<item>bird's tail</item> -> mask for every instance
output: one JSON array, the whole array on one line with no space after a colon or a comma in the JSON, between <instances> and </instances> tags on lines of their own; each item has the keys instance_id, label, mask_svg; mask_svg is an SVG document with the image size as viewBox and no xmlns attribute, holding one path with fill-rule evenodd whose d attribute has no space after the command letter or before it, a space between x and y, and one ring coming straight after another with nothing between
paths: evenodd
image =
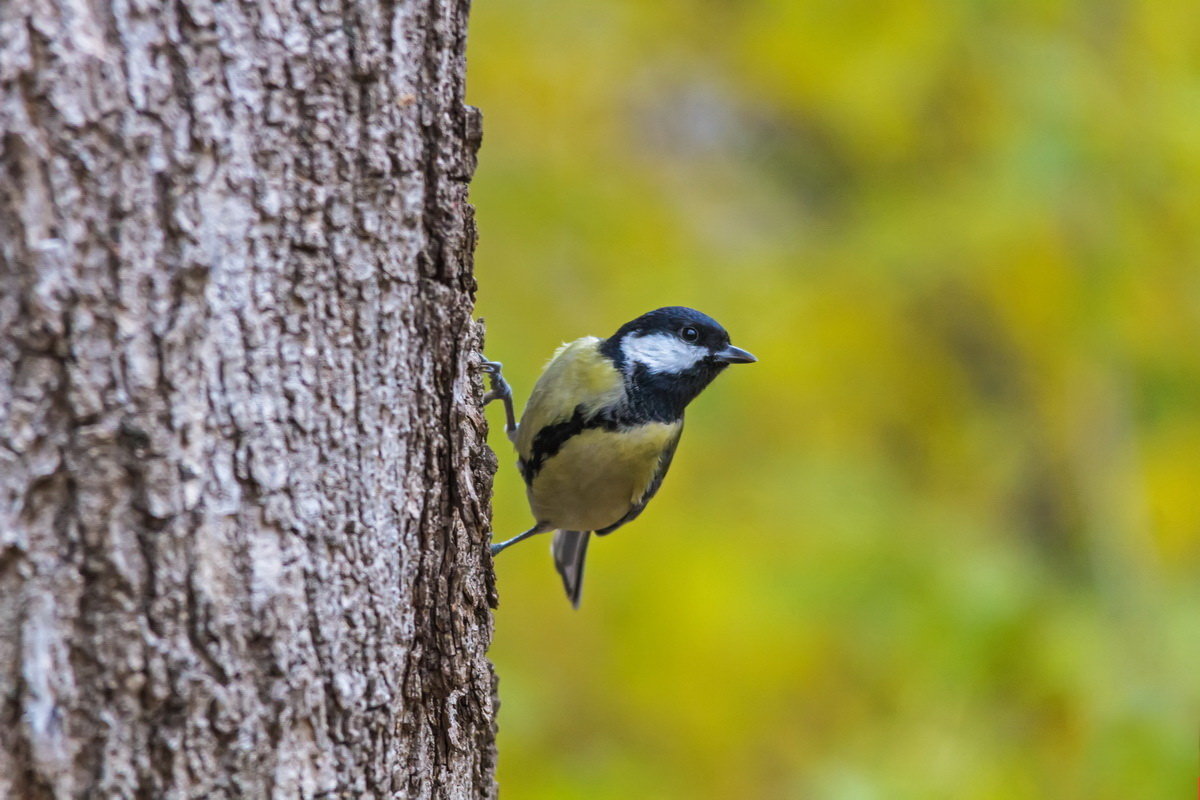
<instances>
[{"instance_id":1,"label":"bird's tail","mask_svg":"<svg viewBox=\"0 0 1200 800\"><path fill-rule=\"evenodd\" d=\"M557 570L561 577L567 594L574 608L579 608L584 564L590 533L585 531L556 531L553 537L552 552Z\"/></svg>"}]
</instances>

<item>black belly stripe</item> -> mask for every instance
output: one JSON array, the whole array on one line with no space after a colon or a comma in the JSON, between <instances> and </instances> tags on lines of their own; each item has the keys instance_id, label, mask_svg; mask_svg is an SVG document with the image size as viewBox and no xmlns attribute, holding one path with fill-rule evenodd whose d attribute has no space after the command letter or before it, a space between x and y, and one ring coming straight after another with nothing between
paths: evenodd
<instances>
[{"instance_id":1,"label":"black belly stripe","mask_svg":"<svg viewBox=\"0 0 1200 800\"><path fill-rule=\"evenodd\" d=\"M541 469L547 459L556 454L569 439L579 434L588 427L581 407L577 407L569 420L545 426L537 433L533 440L529 459L520 461L521 470L526 483L530 484Z\"/></svg>"}]
</instances>

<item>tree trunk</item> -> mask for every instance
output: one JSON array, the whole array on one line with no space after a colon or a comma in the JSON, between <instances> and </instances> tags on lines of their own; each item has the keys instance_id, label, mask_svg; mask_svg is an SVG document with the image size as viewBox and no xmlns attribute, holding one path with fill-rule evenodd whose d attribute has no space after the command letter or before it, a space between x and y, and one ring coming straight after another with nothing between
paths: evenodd
<instances>
[{"instance_id":1,"label":"tree trunk","mask_svg":"<svg viewBox=\"0 0 1200 800\"><path fill-rule=\"evenodd\" d=\"M479 136L479 117L462 102L467 0L192 0L163 4L123 0L0 0L0 798L485 797L494 795L493 674L486 658L494 590L485 543L493 459L486 447L474 361L482 333L472 320L474 228L466 194Z\"/></svg>"}]
</instances>

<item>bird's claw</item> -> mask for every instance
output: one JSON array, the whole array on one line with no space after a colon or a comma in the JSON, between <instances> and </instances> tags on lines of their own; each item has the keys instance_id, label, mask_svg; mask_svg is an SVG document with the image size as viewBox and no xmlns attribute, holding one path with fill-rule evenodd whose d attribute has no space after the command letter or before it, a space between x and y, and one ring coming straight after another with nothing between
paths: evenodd
<instances>
[{"instance_id":1,"label":"bird's claw","mask_svg":"<svg viewBox=\"0 0 1200 800\"><path fill-rule=\"evenodd\" d=\"M498 399L508 399L512 397L512 389L502 375L502 363L497 361L489 361L485 359L480 362L479 369L489 377L490 389L483 397L483 403L486 404Z\"/></svg>"},{"instance_id":2,"label":"bird's claw","mask_svg":"<svg viewBox=\"0 0 1200 800\"><path fill-rule=\"evenodd\" d=\"M511 387L502 375L502 363L497 361L489 361L481 353L477 368L487 376L491 388L482 396L482 404L486 405L496 400L502 400L505 406L506 420L506 431L510 439L514 438L517 425L512 399L513 395Z\"/></svg>"}]
</instances>

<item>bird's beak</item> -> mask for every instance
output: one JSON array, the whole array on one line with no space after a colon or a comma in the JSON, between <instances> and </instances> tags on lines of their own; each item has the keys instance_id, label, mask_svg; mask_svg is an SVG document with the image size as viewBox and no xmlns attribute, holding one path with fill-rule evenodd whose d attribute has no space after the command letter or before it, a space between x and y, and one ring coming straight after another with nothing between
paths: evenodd
<instances>
[{"instance_id":1,"label":"bird's beak","mask_svg":"<svg viewBox=\"0 0 1200 800\"><path fill-rule=\"evenodd\" d=\"M747 351L732 345L728 345L722 349L713 353L713 357L719 361L727 364L746 363L753 363L757 361L756 357Z\"/></svg>"}]
</instances>

